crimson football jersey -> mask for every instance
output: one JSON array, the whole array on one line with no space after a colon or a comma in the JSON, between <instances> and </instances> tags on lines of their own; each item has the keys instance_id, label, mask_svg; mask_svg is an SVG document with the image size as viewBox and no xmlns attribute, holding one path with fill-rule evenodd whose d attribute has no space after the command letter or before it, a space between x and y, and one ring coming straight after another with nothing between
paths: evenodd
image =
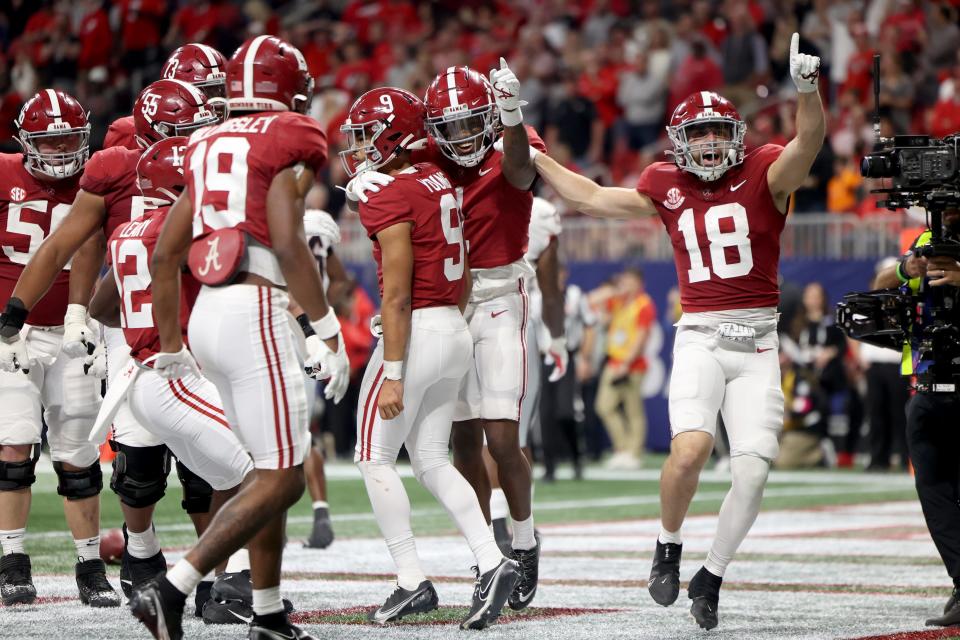
<instances>
[{"instance_id":1,"label":"crimson football jersey","mask_svg":"<svg viewBox=\"0 0 960 640\"><path fill-rule=\"evenodd\" d=\"M104 149L116 146L122 147L133 150L141 149L135 140L135 125L133 115L119 118L109 125L107 132L104 138L103 145Z\"/></svg>"},{"instance_id":2,"label":"crimson football jersey","mask_svg":"<svg viewBox=\"0 0 960 640\"><path fill-rule=\"evenodd\" d=\"M455 192L448 178L439 167L430 163L421 163L393 176L396 179L378 193L369 195L369 202L359 204L360 219L373 243L373 253L376 264L381 297L383 293L383 273L381 248L376 238L378 232L399 223L412 223L411 236L413 255L412 309L456 305L459 301L464 283L464 243L461 223L462 217L457 205Z\"/></svg>"},{"instance_id":3,"label":"crimson football jersey","mask_svg":"<svg viewBox=\"0 0 960 640\"><path fill-rule=\"evenodd\" d=\"M787 217L777 209L767 182L767 171L783 150L782 146L767 144L747 153L742 164L730 170L715 182L704 182L670 162L658 162L647 167L640 176L637 190L651 199L671 238L680 288L682 309L687 313L778 306L779 290L777 281L781 234Z\"/></svg>"},{"instance_id":4,"label":"crimson football jersey","mask_svg":"<svg viewBox=\"0 0 960 640\"><path fill-rule=\"evenodd\" d=\"M427 161L437 164L449 177L454 186L462 189L462 207L464 219L464 233L468 248L470 269L494 268L508 265L522 258L526 250L533 197L532 191L516 189L503 175L501 167L502 152L491 150L480 164L474 167L462 167L449 160L432 142L424 152L414 152L414 162ZM532 127L526 126L530 146L542 152L547 152L542 140Z\"/></svg>"},{"instance_id":5,"label":"crimson football jersey","mask_svg":"<svg viewBox=\"0 0 960 640\"><path fill-rule=\"evenodd\" d=\"M80 188L89 193L100 196L104 199L106 214L103 226L105 237L109 238L119 225L143 217L145 212L154 209L162 203L158 200L142 196L137 183L136 167L142 151L129 149L121 146L115 146L94 153L86 164L80 183Z\"/></svg>"},{"instance_id":6,"label":"crimson football jersey","mask_svg":"<svg viewBox=\"0 0 960 640\"><path fill-rule=\"evenodd\" d=\"M166 206L148 212L137 220L121 223L113 233L108 242L108 259L120 297L121 324L126 342L131 350L131 356L141 362L161 351L159 335L153 320L150 263L164 221L170 208ZM181 282L180 322L185 341L190 312L200 286L189 273L182 273Z\"/></svg>"},{"instance_id":7,"label":"crimson football jersey","mask_svg":"<svg viewBox=\"0 0 960 640\"><path fill-rule=\"evenodd\" d=\"M327 156L326 137L319 123L308 116L293 112L261 112L230 118L222 124L207 127L192 134L188 143L184 164L187 189L194 209L193 236L197 238L211 231L223 228L236 227L266 247L272 246L267 222L266 197L274 177L283 170L302 162L316 173L324 166Z\"/></svg>"},{"instance_id":8,"label":"crimson football jersey","mask_svg":"<svg viewBox=\"0 0 960 640\"><path fill-rule=\"evenodd\" d=\"M40 245L62 221L69 211L78 190L78 176L58 181L42 181L33 176L24 166L22 154L0 154L0 265L0 300L5 301L10 298L21 273ZM69 264L56 278L50 289L28 314L27 323L38 326L63 326L68 297Z\"/></svg>"}]
</instances>

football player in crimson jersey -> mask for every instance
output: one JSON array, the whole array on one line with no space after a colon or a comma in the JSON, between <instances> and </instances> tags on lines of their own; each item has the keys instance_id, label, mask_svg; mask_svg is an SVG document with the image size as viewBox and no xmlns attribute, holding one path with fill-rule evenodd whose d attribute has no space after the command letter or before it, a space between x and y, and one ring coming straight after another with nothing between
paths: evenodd
<instances>
[{"instance_id":1,"label":"football player in crimson jersey","mask_svg":"<svg viewBox=\"0 0 960 640\"><path fill-rule=\"evenodd\" d=\"M519 577L517 562L505 559L487 525L474 490L449 461L448 446L457 390L472 361L472 340L459 306L465 301L466 260L461 217L454 189L444 172L433 163L411 163L411 149L425 143L424 105L416 96L402 89L384 88L367 92L355 101L341 130L348 135L349 146L341 154L348 176L366 170L380 170L395 179L359 206L359 217L372 241L381 295L381 338L364 373L357 413L357 445L354 459L362 474L376 518L398 570L397 587L380 608L370 612L369 620L381 624L437 608L438 595L421 568L411 528L409 501L395 465L401 447L406 445L416 479L432 493L452 517L476 557L477 581L472 608L460 628L480 629L495 621Z\"/></svg>"},{"instance_id":2,"label":"football player in crimson jersey","mask_svg":"<svg viewBox=\"0 0 960 640\"><path fill-rule=\"evenodd\" d=\"M713 449L718 412L722 413L730 440L732 485L719 513L717 536L704 565L689 583L690 610L701 628L714 628L718 623L717 609L723 572L757 516L770 463L777 455L783 412L776 333L779 245L791 193L804 182L824 140L825 119L818 91L819 58L798 52L799 35L793 35L788 69L799 91L795 138L784 147L769 144L746 152L743 145L745 125L733 105L713 92L696 92L676 107L667 130L673 145L674 163L656 162L643 171L636 189L602 187L566 169L543 153L533 158L539 173L572 208L597 217L626 219L658 214L671 238L680 285L683 314L678 324L669 396L672 448L661 474L661 529L649 582L650 595L661 605L670 605L678 598L682 522L698 485L699 473Z\"/></svg>"},{"instance_id":3,"label":"football player in crimson jersey","mask_svg":"<svg viewBox=\"0 0 960 640\"><path fill-rule=\"evenodd\" d=\"M48 425L48 439L60 496L64 496L64 513L74 538L79 559L75 569L82 603L94 606L120 606L119 597L107 581L99 550L99 519L102 482L97 445L86 440L100 403L98 380L84 375L82 360L72 360L61 352L63 318L67 305L69 271L59 265L35 306L15 305L0 317L0 406L4 407L0 423L0 542L4 554L0 560L0 597L4 605L33 602L36 597L29 558L24 551L24 538L31 501L31 488L40 451L42 421ZM22 271L44 241L64 218L78 190L81 172L88 158L90 128L84 108L70 95L47 88L27 101L15 123L23 154L0 154L0 297L9 298Z\"/></svg>"},{"instance_id":4,"label":"football player in crimson jersey","mask_svg":"<svg viewBox=\"0 0 960 640\"><path fill-rule=\"evenodd\" d=\"M210 108L222 119L225 114L225 59L220 52L207 45L199 43L189 43L180 47L171 54L161 71L161 78L178 80L189 83L201 90L207 97ZM103 148L121 146L135 150L143 149L136 139L136 128L133 115L119 118L109 125L103 144Z\"/></svg>"},{"instance_id":5,"label":"football player in crimson jersey","mask_svg":"<svg viewBox=\"0 0 960 640\"><path fill-rule=\"evenodd\" d=\"M484 435L509 506L514 528L512 556L520 563L521 577L508 603L516 610L529 606L536 591L539 553L531 508L532 471L520 447L519 426L523 402L528 390L526 377L528 350L526 336L529 314L526 281L533 273L524 257L533 196L530 190L537 175L529 158L530 148L546 149L534 130L523 126L518 80L501 58L501 68L491 71L490 81L477 71L464 67L450 67L434 79L425 95L429 149L414 154L414 161L429 160L442 168L461 195L465 221L464 236L469 248L472 287L465 313L474 342L475 366L469 370L462 386L453 429L454 463L474 488L488 520L491 487L483 459ZM390 181L392 177L368 171L356 176L347 187L348 198L360 200ZM562 304L549 304L548 328L557 345L564 345ZM565 368L566 348L556 348L549 351L558 355L556 367ZM500 149L493 149L502 129L502 140Z\"/></svg>"},{"instance_id":6,"label":"football player in crimson jersey","mask_svg":"<svg viewBox=\"0 0 960 640\"><path fill-rule=\"evenodd\" d=\"M187 189L169 211L154 253L152 264L154 316L160 336L161 350L154 365L157 372L174 380L197 368L197 361L219 390L228 420L254 461L253 479L217 513L203 537L163 578L134 592L130 608L156 638L180 638L184 600L206 574L242 545L249 545L254 591L250 639L310 637L287 621L279 590L286 512L304 491L303 461L307 446L308 410L301 380L303 367L322 369L339 400L350 372L337 318L326 302L316 261L304 239L302 192L297 180L297 164L311 177L326 162L326 139L318 122L302 114L313 88L302 54L287 42L268 35L247 40L227 63L227 96L230 116L224 123L197 132L190 137L185 160ZM192 309L188 335L197 359L185 348L179 323L180 269L189 252L191 271L205 282ZM306 339L307 361L298 361L294 335L286 319L291 295L306 312L313 334Z\"/></svg>"},{"instance_id":7,"label":"football player in crimson jersey","mask_svg":"<svg viewBox=\"0 0 960 640\"><path fill-rule=\"evenodd\" d=\"M86 308L104 260L105 241L119 225L141 217L145 211L156 206L157 201L143 196L137 186L136 168L141 152L121 147L112 147L94 153L85 166L77 194L63 223L37 251L23 271L12 295L28 309L32 309L66 262L70 259L69 298L64 319L63 353L72 357L84 357L96 342L88 322ZM118 452L111 487L120 497L126 530L135 539L130 554L124 554L121 566L121 585L127 593L131 587L129 563L134 560L153 561L158 568L164 565L152 524L154 507L164 494L169 461L167 449L162 440L140 425L126 406L121 406L113 422L110 446ZM138 136L144 146L170 135L183 134L217 121L217 116L207 107L205 95L189 84L176 80L160 80L146 87L138 97L135 107ZM204 481L179 462L176 470L187 495L184 504L199 533L206 525L211 489ZM129 359L129 351L120 329L104 328L108 368L113 374L121 371ZM203 601L203 588L197 595Z\"/></svg>"}]
</instances>

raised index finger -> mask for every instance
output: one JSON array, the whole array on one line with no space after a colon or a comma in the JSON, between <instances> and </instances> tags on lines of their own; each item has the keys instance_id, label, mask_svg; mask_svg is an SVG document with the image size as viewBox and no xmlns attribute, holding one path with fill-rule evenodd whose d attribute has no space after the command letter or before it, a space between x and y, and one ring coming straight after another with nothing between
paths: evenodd
<instances>
[{"instance_id":1,"label":"raised index finger","mask_svg":"<svg viewBox=\"0 0 960 640\"><path fill-rule=\"evenodd\" d=\"M791 59L796 57L799 52L799 32L794 32L791 39L790 51L790 55Z\"/></svg>"},{"instance_id":2,"label":"raised index finger","mask_svg":"<svg viewBox=\"0 0 960 640\"><path fill-rule=\"evenodd\" d=\"M508 65L504 57L500 57L500 69L508 69Z\"/></svg>"}]
</instances>

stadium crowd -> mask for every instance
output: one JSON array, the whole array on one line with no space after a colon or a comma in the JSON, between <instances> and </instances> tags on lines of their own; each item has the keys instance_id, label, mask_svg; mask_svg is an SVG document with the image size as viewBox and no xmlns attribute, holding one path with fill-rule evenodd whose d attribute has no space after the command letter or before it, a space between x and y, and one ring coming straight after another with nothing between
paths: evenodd
<instances>
[{"instance_id":1,"label":"stadium crowd","mask_svg":"<svg viewBox=\"0 0 960 640\"><path fill-rule=\"evenodd\" d=\"M794 94L785 63L790 34L800 31L803 49L822 57L821 92L828 110L828 137L805 185L794 194L793 211L871 214L879 209L859 171L859 158L873 142L872 55L882 53L880 106L884 134L924 131L939 136L960 130L960 2L922 2L918 0L673 0L618 0L479 2L386 0L306 1L2 0L0 12L0 149L14 151L12 124L24 101L45 85L68 89L90 110L94 149L100 145L108 123L126 113L140 89L157 77L169 51L186 42L204 42L229 55L245 38L266 32L286 38L302 50L317 85L311 114L325 125L333 154L342 142L338 129L353 99L374 86L403 86L420 95L437 72L454 64L489 70L504 55L523 82L526 122L540 131L552 156L603 183L633 187L642 169L670 148L663 128L674 107L693 90L716 90L736 103L748 124L747 144L784 143L794 136ZM818 451L827 440L829 415L845 414L848 436L835 440L842 464L855 449L866 398L890 396L865 394L871 377L863 363L878 355L848 353L835 329L826 330L816 290L803 293L803 310L785 330L783 365L789 404L788 423L807 430ZM619 349L604 342L606 324L615 321L617 301L610 284L588 294L601 321L578 370L590 400L578 414L587 425L587 443L595 454L607 443L596 414L601 413L624 466L638 465L637 431L645 428L634 404L627 403L622 417L611 394L625 388L609 381L634 378L626 388L636 390L643 359L611 369L610 353ZM338 311L353 349L354 395L372 342L365 328L375 306L361 288ZM311 205L336 213L344 208L343 193L330 186L346 182L340 164L331 162ZM325 418L341 456L352 451L352 417L334 414ZM874 465L886 466L891 447L902 454L902 439L877 446ZM629 272L614 281L632 282ZM642 313L647 324L655 311ZM593 395L600 390L595 414Z\"/></svg>"}]
</instances>

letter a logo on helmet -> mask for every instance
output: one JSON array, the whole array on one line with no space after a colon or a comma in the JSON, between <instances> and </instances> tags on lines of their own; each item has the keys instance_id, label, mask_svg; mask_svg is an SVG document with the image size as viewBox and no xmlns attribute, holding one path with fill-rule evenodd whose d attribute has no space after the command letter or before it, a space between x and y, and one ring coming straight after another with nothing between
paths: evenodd
<instances>
[{"instance_id":1,"label":"letter a logo on helmet","mask_svg":"<svg viewBox=\"0 0 960 640\"><path fill-rule=\"evenodd\" d=\"M312 96L313 80L309 74L304 57L296 47L277 37L262 35L246 41L233 55L227 64L226 77L228 106L231 111L304 111Z\"/></svg>"}]
</instances>

